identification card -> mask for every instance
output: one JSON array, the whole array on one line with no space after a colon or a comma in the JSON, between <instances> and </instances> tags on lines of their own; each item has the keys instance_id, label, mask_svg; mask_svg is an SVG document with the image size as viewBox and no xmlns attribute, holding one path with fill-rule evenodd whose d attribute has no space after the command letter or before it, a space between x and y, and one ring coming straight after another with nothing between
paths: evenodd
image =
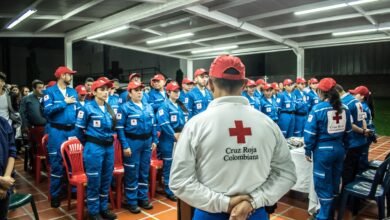
<instances>
[{"instance_id":1,"label":"identification card","mask_svg":"<svg viewBox=\"0 0 390 220\"><path fill-rule=\"evenodd\" d=\"M93 127L101 127L101 123L100 120L93 120Z\"/></svg>"}]
</instances>

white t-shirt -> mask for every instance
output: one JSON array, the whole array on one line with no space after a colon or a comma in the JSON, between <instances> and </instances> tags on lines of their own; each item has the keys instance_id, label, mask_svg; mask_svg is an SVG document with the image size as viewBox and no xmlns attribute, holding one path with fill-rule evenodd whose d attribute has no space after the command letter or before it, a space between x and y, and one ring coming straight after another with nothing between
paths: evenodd
<instances>
[{"instance_id":1,"label":"white t-shirt","mask_svg":"<svg viewBox=\"0 0 390 220\"><path fill-rule=\"evenodd\" d=\"M2 117L8 121L9 121L9 110L8 108L7 95L5 91L1 96L0 94L0 117Z\"/></svg>"},{"instance_id":2,"label":"white t-shirt","mask_svg":"<svg viewBox=\"0 0 390 220\"><path fill-rule=\"evenodd\" d=\"M133 102L135 103L134 104L138 106L142 109L143 109L143 107L142 102L138 103Z\"/></svg>"},{"instance_id":3,"label":"white t-shirt","mask_svg":"<svg viewBox=\"0 0 390 220\"><path fill-rule=\"evenodd\" d=\"M199 89L203 96L206 96L206 92L205 89L201 90L203 89Z\"/></svg>"},{"instance_id":4,"label":"white t-shirt","mask_svg":"<svg viewBox=\"0 0 390 220\"><path fill-rule=\"evenodd\" d=\"M65 89L61 89L58 85L58 87L60 91L63 95L65 98L66 96L66 87Z\"/></svg>"},{"instance_id":5,"label":"white t-shirt","mask_svg":"<svg viewBox=\"0 0 390 220\"><path fill-rule=\"evenodd\" d=\"M99 104L99 108L104 112L105 112L105 106L104 105L100 106Z\"/></svg>"}]
</instances>

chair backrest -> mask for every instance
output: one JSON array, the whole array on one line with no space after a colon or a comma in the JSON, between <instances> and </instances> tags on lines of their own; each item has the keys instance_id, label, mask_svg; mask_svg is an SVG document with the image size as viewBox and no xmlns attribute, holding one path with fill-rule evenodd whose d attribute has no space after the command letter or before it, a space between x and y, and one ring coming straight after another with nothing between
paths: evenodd
<instances>
[{"instance_id":1,"label":"chair backrest","mask_svg":"<svg viewBox=\"0 0 390 220\"><path fill-rule=\"evenodd\" d=\"M47 152L48 138L48 134L45 134L42 138L40 146L38 146L39 150L38 148L38 154L42 155L43 156L47 156Z\"/></svg>"},{"instance_id":2,"label":"chair backrest","mask_svg":"<svg viewBox=\"0 0 390 220\"><path fill-rule=\"evenodd\" d=\"M78 139L72 139L67 141L66 141L62 144L61 148L61 152L66 171L67 173L68 179L73 175L80 175L85 173L84 169L83 160L83 146ZM70 176L70 172L71 170L71 174Z\"/></svg>"},{"instance_id":3,"label":"chair backrest","mask_svg":"<svg viewBox=\"0 0 390 220\"><path fill-rule=\"evenodd\" d=\"M390 174L390 157L386 159L385 160L381 165L380 165L376 171L372 185L369 195L370 198L374 198L377 190L378 185L382 185L385 189L386 191L386 185L390 180L390 176L387 174Z\"/></svg>"},{"instance_id":4,"label":"chair backrest","mask_svg":"<svg viewBox=\"0 0 390 220\"><path fill-rule=\"evenodd\" d=\"M115 167L119 166L123 166L122 149L122 147L120 142L118 138L117 139L117 135L114 135L114 144L113 142L114 148L114 165Z\"/></svg>"}]
</instances>

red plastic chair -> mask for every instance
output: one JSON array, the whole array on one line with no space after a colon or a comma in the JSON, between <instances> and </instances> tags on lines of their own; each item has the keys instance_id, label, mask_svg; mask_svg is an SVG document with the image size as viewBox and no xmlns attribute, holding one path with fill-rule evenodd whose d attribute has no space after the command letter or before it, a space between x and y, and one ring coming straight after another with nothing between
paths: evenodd
<instances>
[{"instance_id":1,"label":"red plastic chair","mask_svg":"<svg viewBox=\"0 0 390 220\"><path fill-rule=\"evenodd\" d=\"M41 171L42 161L46 161L46 167L48 164L47 160L48 160L47 154L47 150L48 134L46 134L42 137L38 137L36 138L41 138L37 147L37 151L35 157L35 183L38 184L40 183L41 175ZM47 169L49 169L48 167ZM48 171L47 173L49 173ZM49 178L49 175L48 176Z\"/></svg>"},{"instance_id":2,"label":"red plastic chair","mask_svg":"<svg viewBox=\"0 0 390 220\"><path fill-rule=\"evenodd\" d=\"M116 202L110 201L113 207L115 203L115 207L112 208L121 208L122 200L122 189L124 173L124 169L122 157L122 149L121 144L117 137L117 135L114 135L114 169L113 174L115 179L116 185ZM111 193L110 197L113 198L112 193Z\"/></svg>"},{"instance_id":3,"label":"red plastic chair","mask_svg":"<svg viewBox=\"0 0 390 220\"><path fill-rule=\"evenodd\" d=\"M47 150L48 140L48 134L45 134L42 138L41 143L41 147L40 149L42 154L40 155L45 155L45 161L47 172L48 185L50 186L50 175L51 171L48 154ZM48 200L51 201L51 196L49 192L48 196ZM40 165L39 165L39 169L37 165L36 170L38 170L40 171ZM39 172L39 178L41 173ZM40 179L38 179L38 184L40 180ZM35 160L38 161L38 159ZM36 180L37 182L37 179Z\"/></svg>"},{"instance_id":4,"label":"red plastic chair","mask_svg":"<svg viewBox=\"0 0 390 220\"><path fill-rule=\"evenodd\" d=\"M155 148L152 152L151 162L150 167L150 185L149 192L150 198L154 198L155 196L157 184L157 171L163 167L163 161L158 159L157 156L157 151Z\"/></svg>"},{"instance_id":5,"label":"red plastic chair","mask_svg":"<svg viewBox=\"0 0 390 220\"><path fill-rule=\"evenodd\" d=\"M77 219L82 220L84 215L84 205L85 207L84 199L84 195L85 187L87 183L87 177L85 173L83 162L83 146L78 139L73 139L66 141L62 144L61 148L61 152L65 167L67 176L69 181L68 188L68 210L70 210L71 202L71 187L72 185L77 187ZM70 175L69 169L71 167L71 173Z\"/></svg>"}]
</instances>

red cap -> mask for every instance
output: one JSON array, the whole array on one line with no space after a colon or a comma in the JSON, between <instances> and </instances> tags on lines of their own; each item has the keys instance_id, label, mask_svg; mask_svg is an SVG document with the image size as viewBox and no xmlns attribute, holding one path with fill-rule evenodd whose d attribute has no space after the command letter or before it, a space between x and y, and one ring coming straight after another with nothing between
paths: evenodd
<instances>
[{"instance_id":1,"label":"red cap","mask_svg":"<svg viewBox=\"0 0 390 220\"><path fill-rule=\"evenodd\" d=\"M309 81L310 84L314 84L312 83L317 84L318 82L319 81L315 78L311 78Z\"/></svg>"},{"instance_id":2,"label":"red cap","mask_svg":"<svg viewBox=\"0 0 390 220\"><path fill-rule=\"evenodd\" d=\"M171 82L167 84L166 89L168 91L172 91L179 90L180 88L180 87L176 81L171 81Z\"/></svg>"},{"instance_id":3,"label":"red cap","mask_svg":"<svg viewBox=\"0 0 390 220\"><path fill-rule=\"evenodd\" d=\"M156 81L165 80L165 77L161 74L158 74L154 75L154 77L150 80L152 81Z\"/></svg>"},{"instance_id":4,"label":"red cap","mask_svg":"<svg viewBox=\"0 0 390 220\"><path fill-rule=\"evenodd\" d=\"M256 81L256 85L262 85L266 84L264 80L263 79L259 79Z\"/></svg>"},{"instance_id":5,"label":"red cap","mask_svg":"<svg viewBox=\"0 0 390 220\"><path fill-rule=\"evenodd\" d=\"M73 74L77 72L78 71L74 71L70 69L65 66L61 66L57 68L54 74L56 78L62 77L60 76L63 74L67 74L65 73Z\"/></svg>"},{"instance_id":6,"label":"red cap","mask_svg":"<svg viewBox=\"0 0 390 220\"><path fill-rule=\"evenodd\" d=\"M75 89L79 95L86 95L87 93L86 87L83 85L79 85L75 87Z\"/></svg>"},{"instance_id":7,"label":"red cap","mask_svg":"<svg viewBox=\"0 0 390 220\"><path fill-rule=\"evenodd\" d=\"M197 69L196 68L194 75L194 77L196 77L203 74L208 74L208 73L205 69L201 68Z\"/></svg>"},{"instance_id":8,"label":"red cap","mask_svg":"<svg viewBox=\"0 0 390 220\"><path fill-rule=\"evenodd\" d=\"M134 89L141 87L142 88L144 88L144 85L142 83L138 82L131 81L131 83L130 81L127 87L127 91L131 91L129 90Z\"/></svg>"},{"instance_id":9,"label":"red cap","mask_svg":"<svg viewBox=\"0 0 390 220\"><path fill-rule=\"evenodd\" d=\"M191 80L187 78L184 78L182 82L182 84L193 84L195 83Z\"/></svg>"},{"instance_id":10,"label":"red cap","mask_svg":"<svg viewBox=\"0 0 390 220\"><path fill-rule=\"evenodd\" d=\"M107 85L108 88L111 88L113 85L112 81L105 77L101 77L99 78L95 81L93 82L91 87L91 91L95 91L96 89L101 87Z\"/></svg>"},{"instance_id":11,"label":"red cap","mask_svg":"<svg viewBox=\"0 0 390 220\"><path fill-rule=\"evenodd\" d=\"M294 82L290 79L285 79L283 82L283 84L284 86L292 84Z\"/></svg>"},{"instance_id":12,"label":"red cap","mask_svg":"<svg viewBox=\"0 0 390 220\"><path fill-rule=\"evenodd\" d=\"M244 80L245 78L245 66L238 57L237 57L230 55L222 55L215 58L210 67L209 74L211 76L216 78L220 78L230 80Z\"/></svg>"},{"instance_id":13,"label":"red cap","mask_svg":"<svg viewBox=\"0 0 390 220\"><path fill-rule=\"evenodd\" d=\"M349 90L349 93L354 94L359 94L366 97L370 94L370 92L366 86L359 86L357 87L353 90Z\"/></svg>"},{"instance_id":14,"label":"red cap","mask_svg":"<svg viewBox=\"0 0 390 220\"><path fill-rule=\"evenodd\" d=\"M303 78L299 77L296 79L296 83L306 83L306 80Z\"/></svg>"},{"instance_id":15,"label":"red cap","mask_svg":"<svg viewBox=\"0 0 390 220\"><path fill-rule=\"evenodd\" d=\"M256 85L255 81L249 79L246 84L247 87L256 86Z\"/></svg>"},{"instance_id":16,"label":"red cap","mask_svg":"<svg viewBox=\"0 0 390 220\"><path fill-rule=\"evenodd\" d=\"M132 79L132 78L137 77L141 77L141 74L137 73L131 73L129 76L129 81L133 80Z\"/></svg>"},{"instance_id":17,"label":"red cap","mask_svg":"<svg viewBox=\"0 0 390 220\"><path fill-rule=\"evenodd\" d=\"M267 90L272 88L273 87L269 84L264 84L263 86L263 90Z\"/></svg>"},{"instance_id":18,"label":"red cap","mask_svg":"<svg viewBox=\"0 0 390 220\"><path fill-rule=\"evenodd\" d=\"M46 88L49 88L55 85L56 83L56 81L49 81L47 85L46 84Z\"/></svg>"},{"instance_id":19,"label":"red cap","mask_svg":"<svg viewBox=\"0 0 390 220\"><path fill-rule=\"evenodd\" d=\"M321 79L317 87L319 89L326 92L333 88L336 84L336 81L332 78L324 78L322 79Z\"/></svg>"},{"instance_id":20,"label":"red cap","mask_svg":"<svg viewBox=\"0 0 390 220\"><path fill-rule=\"evenodd\" d=\"M275 90L279 90L279 88L278 83L274 82L272 84L271 82L271 87Z\"/></svg>"}]
</instances>

